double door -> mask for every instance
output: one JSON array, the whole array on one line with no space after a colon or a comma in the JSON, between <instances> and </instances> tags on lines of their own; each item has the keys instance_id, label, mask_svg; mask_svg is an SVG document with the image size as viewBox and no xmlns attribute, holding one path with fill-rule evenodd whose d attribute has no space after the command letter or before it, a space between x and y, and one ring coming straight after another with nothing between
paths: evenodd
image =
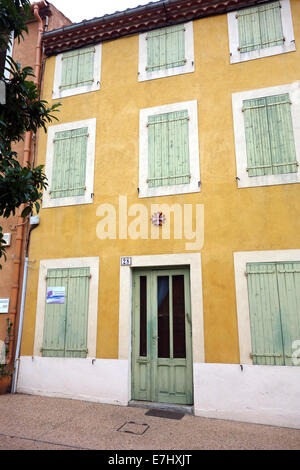
<instances>
[{"instance_id":1,"label":"double door","mask_svg":"<svg viewBox=\"0 0 300 470\"><path fill-rule=\"evenodd\" d=\"M192 344L192 335L190 297L190 282L188 269L157 269L155 270L136 270L133 274L133 308L132 331L132 400L138 400L177 404L193 404Z\"/></svg>"}]
</instances>

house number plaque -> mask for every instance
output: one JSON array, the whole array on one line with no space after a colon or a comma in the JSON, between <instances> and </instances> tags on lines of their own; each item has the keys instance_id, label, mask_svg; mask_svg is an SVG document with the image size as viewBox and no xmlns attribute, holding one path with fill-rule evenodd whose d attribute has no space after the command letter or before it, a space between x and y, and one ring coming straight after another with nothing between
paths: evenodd
<instances>
[{"instance_id":1,"label":"house number plaque","mask_svg":"<svg viewBox=\"0 0 300 470\"><path fill-rule=\"evenodd\" d=\"M121 257L121 266L131 266L132 264L132 258L130 257Z\"/></svg>"}]
</instances>

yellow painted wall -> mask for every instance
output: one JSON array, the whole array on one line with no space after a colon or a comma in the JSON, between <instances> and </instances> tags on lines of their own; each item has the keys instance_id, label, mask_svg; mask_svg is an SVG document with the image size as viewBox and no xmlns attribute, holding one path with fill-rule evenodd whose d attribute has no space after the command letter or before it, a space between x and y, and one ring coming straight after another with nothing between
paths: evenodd
<instances>
[{"instance_id":1,"label":"yellow painted wall","mask_svg":"<svg viewBox=\"0 0 300 470\"><path fill-rule=\"evenodd\" d=\"M300 246L300 188L298 184L242 189L237 189L234 139L231 94L237 92L292 83L300 78L300 1L291 0L297 52L231 65L229 59L227 16L223 15L194 21L195 61L195 73L137 83L138 59L138 35L103 44L101 91L60 99L63 105L60 114L61 123L97 117L94 204L41 210L41 226L32 233L30 256L31 264L29 276L22 350L22 355L32 355L33 349L39 263L41 259L100 256L99 320L98 325L97 358L118 358L118 328L120 256L185 252L185 240L99 241L96 236L96 210L98 205L106 202L117 206L119 194L128 196L128 204L143 203L149 207L154 203L199 203L205 206L205 240L202 254L206 362L238 363L239 359L233 252L238 251L295 249ZM139 159L139 109L184 101L198 100L200 163L202 187L201 193L155 198L137 199ZM54 75L55 57L46 61L43 98L51 102ZM38 163L45 163L46 147L46 136L41 134Z\"/></svg>"}]
</instances>

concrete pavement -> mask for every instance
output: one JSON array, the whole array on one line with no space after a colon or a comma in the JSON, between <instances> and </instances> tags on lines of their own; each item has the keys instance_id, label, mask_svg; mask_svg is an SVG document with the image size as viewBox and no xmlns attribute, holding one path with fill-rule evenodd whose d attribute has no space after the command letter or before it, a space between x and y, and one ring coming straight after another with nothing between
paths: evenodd
<instances>
[{"instance_id":1,"label":"concrete pavement","mask_svg":"<svg viewBox=\"0 0 300 470\"><path fill-rule=\"evenodd\" d=\"M28 449L41 450L87 449L94 450L186 450L273 449L300 449L300 430L202 418L190 415L186 415L180 420L162 418L144 415L148 409L97 404L88 402L24 395L0 395L0 450Z\"/></svg>"}]
</instances>

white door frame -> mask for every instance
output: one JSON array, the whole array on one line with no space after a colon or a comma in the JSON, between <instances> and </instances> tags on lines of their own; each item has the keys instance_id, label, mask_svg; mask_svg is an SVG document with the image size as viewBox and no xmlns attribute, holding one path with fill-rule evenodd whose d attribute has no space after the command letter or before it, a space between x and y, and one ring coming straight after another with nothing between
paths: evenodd
<instances>
[{"instance_id":1,"label":"white door frame","mask_svg":"<svg viewBox=\"0 0 300 470\"><path fill-rule=\"evenodd\" d=\"M204 341L203 310L202 279L201 257L201 253L182 253L184 254L161 255L133 256L131 266L120 266L120 292L119 315L119 352L118 359L128 361L128 400L131 400L131 360L132 302L132 269L137 268L164 267L189 266L190 270L191 309L192 327L192 344L193 366L197 363L205 363Z\"/></svg>"}]
</instances>

